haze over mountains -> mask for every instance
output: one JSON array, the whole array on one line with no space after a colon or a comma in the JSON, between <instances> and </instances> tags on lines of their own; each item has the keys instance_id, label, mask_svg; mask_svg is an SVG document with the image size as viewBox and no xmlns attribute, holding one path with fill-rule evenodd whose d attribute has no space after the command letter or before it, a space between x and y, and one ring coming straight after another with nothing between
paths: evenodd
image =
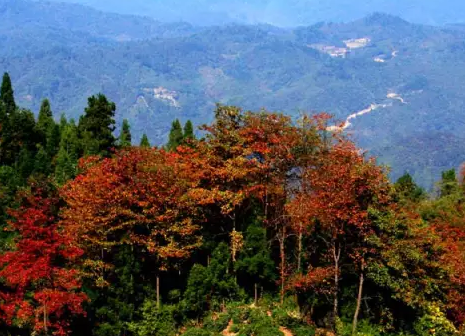
<instances>
[{"instance_id":1,"label":"haze over mountains","mask_svg":"<svg viewBox=\"0 0 465 336\"><path fill-rule=\"evenodd\" d=\"M465 3L460 0L333 0L194 0L130 0L63 0L67 2L86 4L102 10L128 14L146 15L162 21L184 21L199 25L222 24L226 22L249 23L266 23L281 26L290 26L307 25L322 21L344 22L351 21L375 12L382 12L394 15L400 15L405 19L416 23L437 24L464 22L465 18Z\"/></svg>"},{"instance_id":2,"label":"haze over mountains","mask_svg":"<svg viewBox=\"0 0 465 336\"><path fill-rule=\"evenodd\" d=\"M392 177L396 178L407 170L424 186L431 187L443 170L458 167L465 159L463 148L465 133L465 30L461 25L436 27L413 24L398 17L385 14L372 14L345 24L319 24L291 29L283 29L267 25L245 25L233 24L201 28L185 23L162 23L146 17L103 13L80 5L19 0L0 0L0 72L8 71L12 76L18 103L36 112L43 98L48 97L57 116L62 112L76 118L82 113L88 96L101 91L118 104L117 119L129 118L136 142L145 131L153 143L164 143L173 118L190 119L197 125L212 120L215 103L238 105L246 109L266 109L281 111L297 117L301 111L326 111L345 123L346 131L352 133L359 145L393 168ZM434 13L441 23L459 21L461 3L453 2L457 21L444 10ZM123 11L118 2L113 2L112 11ZM428 18L430 0L422 5ZM373 8L364 6L357 18ZM390 2L395 9L407 8ZM262 4L266 2L249 2L249 6ZM296 2L288 10L304 3ZM138 8L131 0L131 8ZM173 11L177 5L170 2Z\"/></svg>"}]
</instances>

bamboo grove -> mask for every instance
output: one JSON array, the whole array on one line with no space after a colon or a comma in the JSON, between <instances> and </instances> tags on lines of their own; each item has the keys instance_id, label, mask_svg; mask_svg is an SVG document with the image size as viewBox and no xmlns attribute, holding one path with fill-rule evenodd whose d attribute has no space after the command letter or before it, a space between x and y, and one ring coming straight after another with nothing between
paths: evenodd
<instances>
[{"instance_id":1,"label":"bamboo grove","mask_svg":"<svg viewBox=\"0 0 465 336\"><path fill-rule=\"evenodd\" d=\"M93 96L78 123L63 118L56 124L48 101L44 101L37 122L32 113L16 106L9 77L5 74L0 97L0 180L2 227L0 265L0 335L220 335L230 328L238 335L458 335L464 332L465 314L465 189L453 171L445 172L435 195L427 195L407 174L394 184L389 181L386 168L378 165L342 133L327 130L332 118L327 114L303 115L297 120L270 111L245 112L235 107L217 105L213 122L200 128L196 139L192 124L174 121L167 146L151 147L145 134L139 146L133 146L129 123L124 121L119 138L114 137L116 106L103 95Z\"/></svg>"}]
</instances>

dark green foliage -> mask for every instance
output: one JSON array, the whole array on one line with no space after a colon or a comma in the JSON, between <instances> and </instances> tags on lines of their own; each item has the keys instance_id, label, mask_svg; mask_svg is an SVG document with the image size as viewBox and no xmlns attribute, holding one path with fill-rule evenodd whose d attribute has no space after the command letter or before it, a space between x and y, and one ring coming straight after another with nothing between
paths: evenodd
<instances>
[{"instance_id":1,"label":"dark green foliage","mask_svg":"<svg viewBox=\"0 0 465 336\"><path fill-rule=\"evenodd\" d=\"M90 97L88 100L88 105L85 109L84 115L79 119L78 132L81 143L82 155L98 155L109 156L113 149L114 149L116 140L113 134L115 127L115 122L114 118L115 114L116 106L113 102L108 101L106 97L102 94Z\"/></svg>"},{"instance_id":2,"label":"dark green foliage","mask_svg":"<svg viewBox=\"0 0 465 336\"><path fill-rule=\"evenodd\" d=\"M218 308L224 304L233 300L240 300L243 296L242 291L238 285L235 277L232 273L230 268L231 266L230 253L228 245L224 243L220 243L217 248L213 251L210 263L207 268L201 265L195 265L191 270L182 303L183 308L187 315L193 317L199 317L210 308Z\"/></svg>"},{"instance_id":3,"label":"dark green foliage","mask_svg":"<svg viewBox=\"0 0 465 336\"><path fill-rule=\"evenodd\" d=\"M184 130L183 137L185 140L193 139L195 138L193 125L191 121L192 120L188 120L185 124L184 126Z\"/></svg>"},{"instance_id":4,"label":"dark green foliage","mask_svg":"<svg viewBox=\"0 0 465 336\"><path fill-rule=\"evenodd\" d=\"M202 265L196 264L191 269L188 280L182 303L183 308L187 315L193 317L198 317L208 310L211 304L211 289L212 285L208 269Z\"/></svg>"},{"instance_id":5,"label":"dark green foliage","mask_svg":"<svg viewBox=\"0 0 465 336\"><path fill-rule=\"evenodd\" d=\"M75 176L76 172L77 162L79 155L79 142L77 132L77 128L72 119L68 124L66 120L62 118L60 127L61 133L60 148L56 160L55 173L55 177L58 183L62 184L71 178Z\"/></svg>"},{"instance_id":6,"label":"dark green foliage","mask_svg":"<svg viewBox=\"0 0 465 336\"><path fill-rule=\"evenodd\" d=\"M124 118L121 131L119 139L119 146L124 147L130 147L132 144L132 138L130 130L130 126L128 120Z\"/></svg>"},{"instance_id":7,"label":"dark green foliage","mask_svg":"<svg viewBox=\"0 0 465 336\"><path fill-rule=\"evenodd\" d=\"M151 147L150 143L146 134L144 133L141 139L140 143L140 147L148 148Z\"/></svg>"},{"instance_id":8,"label":"dark green foliage","mask_svg":"<svg viewBox=\"0 0 465 336\"><path fill-rule=\"evenodd\" d=\"M53 112L52 114L50 103L48 99L44 99L42 102L39 112L37 123L36 127L38 132L44 135L45 135L46 132L49 126L53 121Z\"/></svg>"},{"instance_id":9,"label":"dark green foliage","mask_svg":"<svg viewBox=\"0 0 465 336\"><path fill-rule=\"evenodd\" d=\"M157 307L156 301L152 300L146 300L141 309L141 321L129 323L128 328L135 336L173 336L177 335L177 324L175 318L177 307L173 306L162 306L159 310Z\"/></svg>"},{"instance_id":10,"label":"dark green foliage","mask_svg":"<svg viewBox=\"0 0 465 336\"><path fill-rule=\"evenodd\" d=\"M19 152L19 153L15 166L18 171L18 172L23 179L24 181L31 175L34 170L35 159L33 153L26 147L22 147Z\"/></svg>"},{"instance_id":11,"label":"dark green foliage","mask_svg":"<svg viewBox=\"0 0 465 336\"><path fill-rule=\"evenodd\" d=\"M168 139L167 149L171 151L175 150L180 144L182 144L184 136L183 137L183 132L182 127L180 122L177 118L175 121L173 121L169 135L169 141Z\"/></svg>"},{"instance_id":12,"label":"dark green foliage","mask_svg":"<svg viewBox=\"0 0 465 336\"><path fill-rule=\"evenodd\" d=\"M426 197L426 193L422 188L417 185L410 174L406 173L398 179L394 185L397 194L403 199L415 202L417 202Z\"/></svg>"},{"instance_id":13,"label":"dark green foliage","mask_svg":"<svg viewBox=\"0 0 465 336\"><path fill-rule=\"evenodd\" d=\"M114 272L106 277L110 281L111 285L103 290L99 291L99 297L95 300L97 309L95 314L98 323L94 330L95 336L102 336L123 335L128 332L128 324L135 319L137 310L142 304L147 296L146 285L142 280L141 275L141 265L139 260L135 254L135 249L131 246L123 246L113 255ZM151 314L147 310L144 314ZM169 322L162 321L164 324Z\"/></svg>"},{"instance_id":14,"label":"dark green foliage","mask_svg":"<svg viewBox=\"0 0 465 336\"><path fill-rule=\"evenodd\" d=\"M262 287L276 280L276 267L274 262L271 258L266 235L266 229L259 225L257 221L247 228L245 235L245 239L243 248L235 265L235 267L244 284L248 287L248 290L251 294L254 290L253 285Z\"/></svg>"},{"instance_id":15,"label":"dark green foliage","mask_svg":"<svg viewBox=\"0 0 465 336\"><path fill-rule=\"evenodd\" d=\"M39 141L35 127L35 119L33 113L27 110L20 109L9 115L8 120L2 133L2 141L0 145L0 161L2 164L11 165L18 164L20 150L34 152L36 148L36 145Z\"/></svg>"},{"instance_id":16,"label":"dark green foliage","mask_svg":"<svg viewBox=\"0 0 465 336\"><path fill-rule=\"evenodd\" d=\"M49 175L51 171L51 159L46 150L40 145L38 145L38 150L35 156L33 169L33 173L37 174L41 174L45 176Z\"/></svg>"},{"instance_id":17,"label":"dark green foliage","mask_svg":"<svg viewBox=\"0 0 465 336\"><path fill-rule=\"evenodd\" d=\"M6 113L9 114L13 113L16 109L16 105L14 97L14 93L12 83L10 77L8 73L4 73L1 86L0 93L0 101L2 102L6 109Z\"/></svg>"},{"instance_id":18,"label":"dark green foliage","mask_svg":"<svg viewBox=\"0 0 465 336\"><path fill-rule=\"evenodd\" d=\"M442 173L442 179L439 184L440 192L440 197L444 197L449 196L457 192L459 187L456 175L455 169L451 169Z\"/></svg>"}]
</instances>

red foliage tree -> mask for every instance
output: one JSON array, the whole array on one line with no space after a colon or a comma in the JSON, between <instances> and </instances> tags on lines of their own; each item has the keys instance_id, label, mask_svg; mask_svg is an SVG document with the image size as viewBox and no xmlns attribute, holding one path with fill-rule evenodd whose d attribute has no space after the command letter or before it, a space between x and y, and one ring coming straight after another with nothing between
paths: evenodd
<instances>
[{"instance_id":1,"label":"red foliage tree","mask_svg":"<svg viewBox=\"0 0 465 336\"><path fill-rule=\"evenodd\" d=\"M82 305L88 298L81 291L80 275L74 264L82 254L82 250L75 246L73 237L64 232L57 221L57 214L59 203L56 193L47 186L43 185L33 184L30 191L26 194L19 209L9 211L13 219L8 224L8 229L17 233L15 240L15 249L0 256L0 277L4 279L6 288L0 293L0 317L9 324L27 325L37 332L45 332L52 331L54 335L64 335L68 333L69 321L72 315L85 315Z\"/></svg>"}]
</instances>

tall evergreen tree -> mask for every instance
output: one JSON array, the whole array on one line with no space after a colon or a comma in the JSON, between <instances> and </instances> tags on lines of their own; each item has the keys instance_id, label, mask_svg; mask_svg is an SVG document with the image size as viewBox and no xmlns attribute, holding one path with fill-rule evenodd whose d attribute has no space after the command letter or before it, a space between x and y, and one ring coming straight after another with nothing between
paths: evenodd
<instances>
[{"instance_id":1,"label":"tall evergreen tree","mask_svg":"<svg viewBox=\"0 0 465 336\"><path fill-rule=\"evenodd\" d=\"M0 101L5 105L7 114L13 113L16 109L16 105L14 97L14 93L12 84L11 79L8 73L4 73L1 87L0 92Z\"/></svg>"},{"instance_id":2,"label":"tall evergreen tree","mask_svg":"<svg viewBox=\"0 0 465 336\"><path fill-rule=\"evenodd\" d=\"M420 187L416 184L412 177L409 173L406 173L398 179L394 185L397 194L401 199L413 201L415 202L420 200L425 197L425 191Z\"/></svg>"},{"instance_id":3,"label":"tall evergreen tree","mask_svg":"<svg viewBox=\"0 0 465 336\"><path fill-rule=\"evenodd\" d=\"M119 145L122 147L130 147L132 144L132 138L130 130L130 126L128 121L129 120L125 119L123 121L121 132L119 139Z\"/></svg>"},{"instance_id":4,"label":"tall evergreen tree","mask_svg":"<svg viewBox=\"0 0 465 336\"><path fill-rule=\"evenodd\" d=\"M50 173L51 165L51 159L44 147L40 145L38 145L38 150L35 156L34 163L33 172L36 174L42 174L46 176Z\"/></svg>"},{"instance_id":5,"label":"tall evergreen tree","mask_svg":"<svg viewBox=\"0 0 465 336\"><path fill-rule=\"evenodd\" d=\"M177 118L175 121L173 121L171 129L169 135L169 140L167 145L167 149L171 151L175 150L182 142L184 137L182 127L180 122Z\"/></svg>"},{"instance_id":6,"label":"tall evergreen tree","mask_svg":"<svg viewBox=\"0 0 465 336\"><path fill-rule=\"evenodd\" d=\"M189 120L188 120L185 125L184 128L184 133L183 135L184 139L194 139L194 130L192 122Z\"/></svg>"},{"instance_id":7,"label":"tall evergreen tree","mask_svg":"<svg viewBox=\"0 0 465 336\"><path fill-rule=\"evenodd\" d=\"M115 146L116 140L113 134L115 127L115 120L114 120L116 105L108 100L103 94L98 94L97 96L93 96L88 99L88 107L86 107L84 115L80 119L78 127L79 135L81 141L82 151L83 155L99 155L108 156Z\"/></svg>"},{"instance_id":8,"label":"tall evergreen tree","mask_svg":"<svg viewBox=\"0 0 465 336\"><path fill-rule=\"evenodd\" d=\"M444 171L442 174L442 179L439 185L440 189L440 197L443 197L451 195L458 191L459 187L458 181L456 175L455 169L450 169L452 170Z\"/></svg>"},{"instance_id":9,"label":"tall evergreen tree","mask_svg":"<svg viewBox=\"0 0 465 336\"><path fill-rule=\"evenodd\" d=\"M37 127L36 125L38 131L45 135L46 131L49 126L50 123L54 122L53 119L53 114L52 112L50 103L48 99L44 99L42 102L39 112L37 124Z\"/></svg>"},{"instance_id":10,"label":"tall evergreen tree","mask_svg":"<svg viewBox=\"0 0 465 336\"><path fill-rule=\"evenodd\" d=\"M147 148L151 147L149 140L146 134L144 133L141 139L140 146L141 147Z\"/></svg>"},{"instance_id":11,"label":"tall evergreen tree","mask_svg":"<svg viewBox=\"0 0 465 336\"><path fill-rule=\"evenodd\" d=\"M30 111L26 110L17 110L16 112L9 115L8 120L2 132L2 141L0 144L0 163L8 165L12 165L16 164L22 149L24 149L31 153L36 152L36 146L40 141L37 135L35 120L34 114Z\"/></svg>"},{"instance_id":12,"label":"tall evergreen tree","mask_svg":"<svg viewBox=\"0 0 465 336\"><path fill-rule=\"evenodd\" d=\"M258 222L255 222L247 228L245 237L244 246L239 256L239 259L235 266L241 278L245 284L253 284L254 300L256 304L258 298L259 286L262 287L273 282L276 278L274 262L271 257L266 235L266 229L260 226ZM249 290L253 289L249 285Z\"/></svg>"},{"instance_id":13,"label":"tall evergreen tree","mask_svg":"<svg viewBox=\"0 0 465 336\"><path fill-rule=\"evenodd\" d=\"M56 160L55 174L55 178L59 184L64 184L68 180L74 177L76 173L76 169L77 165L79 148L79 141L77 133L77 128L73 119L69 123L65 123L66 119L62 118L61 126L62 125L60 146Z\"/></svg>"}]
</instances>

